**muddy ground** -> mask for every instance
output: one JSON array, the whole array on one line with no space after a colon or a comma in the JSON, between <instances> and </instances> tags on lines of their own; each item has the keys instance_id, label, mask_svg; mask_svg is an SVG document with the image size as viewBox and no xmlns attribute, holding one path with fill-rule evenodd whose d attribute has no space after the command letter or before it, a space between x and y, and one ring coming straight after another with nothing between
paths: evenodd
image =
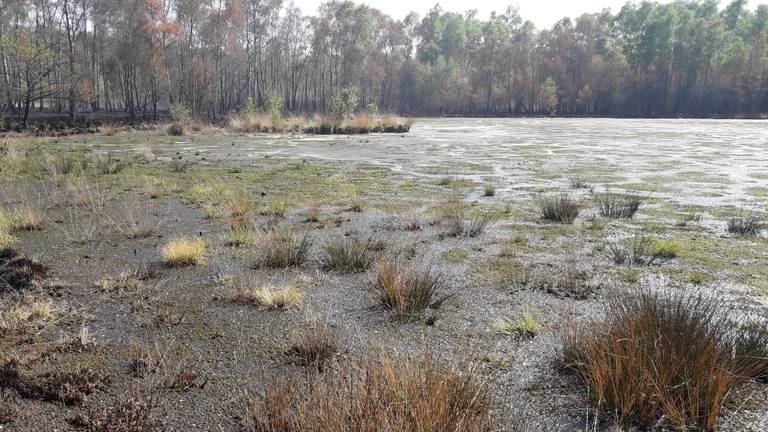
<instances>
[{"instance_id":1,"label":"muddy ground","mask_svg":"<svg viewBox=\"0 0 768 432\"><path fill-rule=\"evenodd\" d=\"M5 210L31 206L43 216L38 230L14 232L9 244L47 267L47 273L22 293L3 293L3 310L34 300L45 301L55 312L0 327L0 347L4 359L15 358L21 375L42 381L48 372L92 371L93 384L67 403L6 390L0 402L11 413L2 428L10 431L77 430L72 417L137 388L157 393L168 431L238 431L243 397L275 377L305 372L284 353L313 319L329 323L341 349L332 362L337 365L380 349L415 357L429 351L445 362L477 364L495 395L500 430L581 430L594 428L590 397L559 365L562 332L567 326L600 317L606 291L631 285L707 291L721 297L740 315L764 327L768 298L768 241L764 235L745 237L726 233L726 220L740 210L766 211L768 143L764 123L707 121L527 120L421 120L409 134L333 137L242 135L214 129L177 138L149 132L119 131L113 136L74 136L63 138L13 138L3 160L0 202ZM342 236L376 239L382 254L400 250L444 275L451 298L438 309L413 320L397 319L379 303L370 272L350 273L323 270L319 261L325 241ZM247 202L249 223L256 227L276 226L312 240L309 260L298 268L257 269L258 243L228 246L232 201ZM722 431L762 431L768 427L768 387L749 383L728 400ZM677 256L648 266L616 265L607 245L635 235L670 240L678 246ZM230 301L233 286L292 283L303 292L303 302L283 310L270 310ZM645 202L632 220L611 220L598 217L591 195L604 189L641 193ZM584 200L584 209L573 224L544 222L537 212L538 197L561 191ZM180 267L162 266L162 246L178 237L202 238L208 243L203 264ZM459 198L465 220L494 216L479 236L446 236L445 207ZM525 313L534 315L543 328L534 338L500 333L495 325L499 319L517 320ZM100 173L97 160L108 155L130 163L113 173ZM308 209L320 207L319 221L307 222ZM565 279L575 271L583 275L575 288ZM73 167L55 167L54 160L68 160ZM487 184L496 188L495 196L484 196ZM135 275L130 284L121 284L121 275Z\"/></svg>"}]
</instances>

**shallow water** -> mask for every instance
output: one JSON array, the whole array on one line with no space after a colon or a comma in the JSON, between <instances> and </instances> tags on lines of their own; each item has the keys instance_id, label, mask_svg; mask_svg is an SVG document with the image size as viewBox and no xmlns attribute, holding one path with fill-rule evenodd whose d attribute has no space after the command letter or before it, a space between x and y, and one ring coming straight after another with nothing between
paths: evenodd
<instances>
[{"instance_id":1,"label":"shallow water","mask_svg":"<svg viewBox=\"0 0 768 432\"><path fill-rule=\"evenodd\" d=\"M288 158L317 159L384 166L396 171L419 177L450 177L495 182L501 189L538 190L568 189L570 178L579 177L594 187L634 191L673 200L682 205L737 206L764 210L768 191L768 122L739 120L557 119L457 119L418 119L410 133L399 135L335 136L219 135L167 142L155 146L161 155L167 151L194 153L206 163L242 163L269 155Z\"/></svg>"}]
</instances>

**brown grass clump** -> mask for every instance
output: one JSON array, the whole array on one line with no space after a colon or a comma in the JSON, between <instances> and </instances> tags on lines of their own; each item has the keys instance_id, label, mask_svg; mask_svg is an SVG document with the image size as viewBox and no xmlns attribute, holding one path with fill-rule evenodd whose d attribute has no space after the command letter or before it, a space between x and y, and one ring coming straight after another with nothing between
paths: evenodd
<instances>
[{"instance_id":1,"label":"brown grass clump","mask_svg":"<svg viewBox=\"0 0 768 432\"><path fill-rule=\"evenodd\" d=\"M269 119L263 115L255 113L251 113L234 117L230 119L229 124L230 128L238 132L248 133L263 132L269 132Z\"/></svg>"},{"instance_id":2,"label":"brown grass clump","mask_svg":"<svg viewBox=\"0 0 768 432\"><path fill-rule=\"evenodd\" d=\"M374 284L383 305L401 318L417 316L428 308L436 309L450 296L444 293L445 283L443 275L434 271L430 265L422 263L407 263L402 260L384 259L378 262L374 269Z\"/></svg>"},{"instance_id":3,"label":"brown grass clump","mask_svg":"<svg viewBox=\"0 0 768 432\"><path fill-rule=\"evenodd\" d=\"M164 430L162 410L161 403L156 395L133 388L130 393L118 397L89 410L77 414L68 420L72 425L90 432L151 432Z\"/></svg>"},{"instance_id":4,"label":"brown grass clump","mask_svg":"<svg viewBox=\"0 0 768 432\"><path fill-rule=\"evenodd\" d=\"M167 131L168 135L173 136L181 136L185 135L185 128L183 124L179 122L175 122L168 126Z\"/></svg>"},{"instance_id":5,"label":"brown grass clump","mask_svg":"<svg viewBox=\"0 0 768 432\"><path fill-rule=\"evenodd\" d=\"M116 131L115 126L111 123L106 123L100 127L99 130L103 136L111 136L115 135Z\"/></svg>"},{"instance_id":6,"label":"brown grass clump","mask_svg":"<svg viewBox=\"0 0 768 432\"><path fill-rule=\"evenodd\" d=\"M568 332L565 338L564 358L567 368L574 372L589 389L600 413L607 417L615 417L621 424L652 428L660 427L680 430L712 430L717 426L722 404L737 385L754 378L765 378L768 374L768 333L749 331L731 319L728 309L716 298L677 292L661 293L647 290L615 294L611 298L605 319Z\"/></svg>"},{"instance_id":7,"label":"brown grass clump","mask_svg":"<svg viewBox=\"0 0 768 432\"><path fill-rule=\"evenodd\" d=\"M43 216L39 209L26 205L24 205L10 210L0 210L0 232L11 233L21 231L34 231L42 229L43 221Z\"/></svg>"},{"instance_id":8,"label":"brown grass clump","mask_svg":"<svg viewBox=\"0 0 768 432\"><path fill-rule=\"evenodd\" d=\"M164 246L162 252L164 261L167 265L176 266L195 265L203 263L203 258L206 248L206 244L204 240L191 238L179 238L170 241Z\"/></svg>"},{"instance_id":9,"label":"brown grass clump","mask_svg":"<svg viewBox=\"0 0 768 432\"><path fill-rule=\"evenodd\" d=\"M7 292L19 292L29 290L35 282L42 280L46 276L47 268L35 260L27 257L12 248L0 248L0 293Z\"/></svg>"},{"instance_id":10,"label":"brown grass clump","mask_svg":"<svg viewBox=\"0 0 768 432\"><path fill-rule=\"evenodd\" d=\"M207 125L204 121L197 119L191 121L190 126L190 130L197 133L203 132L207 129Z\"/></svg>"},{"instance_id":11,"label":"brown grass clump","mask_svg":"<svg viewBox=\"0 0 768 432\"><path fill-rule=\"evenodd\" d=\"M338 373L316 377L309 386L291 381L268 385L263 395L248 397L245 402L242 427L249 432L428 432L441 431L490 432L494 427L491 415L492 400L485 386L479 382L474 369L440 368L428 354L419 360L392 359L381 353L377 358L364 359L349 377Z\"/></svg>"},{"instance_id":12,"label":"brown grass clump","mask_svg":"<svg viewBox=\"0 0 768 432\"><path fill-rule=\"evenodd\" d=\"M0 308L0 333L10 331L29 329L38 329L43 327L50 322L62 315L62 310L55 305L50 299L44 298L28 297L17 301L13 301L8 304L2 304L2 308Z\"/></svg>"},{"instance_id":13,"label":"brown grass clump","mask_svg":"<svg viewBox=\"0 0 768 432\"><path fill-rule=\"evenodd\" d=\"M68 405L82 404L92 392L103 388L107 379L91 369L83 368L75 372L64 372L58 371L32 375L28 375L19 371L19 363L15 360L8 360L0 368L0 388L13 388L22 398L35 399L50 402L58 402Z\"/></svg>"},{"instance_id":14,"label":"brown grass clump","mask_svg":"<svg viewBox=\"0 0 768 432\"><path fill-rule=\"evenodd\" d=\"M286 353L290 360L296 364L313 367L320 371L324 370L324 365L333 358L339 348L336 342L336 336L328 324L318 320L314 320L309 322L304 332L293 340L291 346Z\"/></svg>"}]
</instances>

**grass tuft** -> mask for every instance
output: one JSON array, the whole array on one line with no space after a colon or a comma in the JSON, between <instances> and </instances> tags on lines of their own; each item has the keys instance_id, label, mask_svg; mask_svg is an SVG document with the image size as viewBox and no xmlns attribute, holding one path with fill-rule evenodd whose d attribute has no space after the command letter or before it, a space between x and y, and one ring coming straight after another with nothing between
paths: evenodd
<instances>
[{"instance_id":1,"label":"grass tuft","mask_svg":"<svg viewBox=\"0 0 768 432\"><path fill-rule=\"evenodd\" d=\"M239 289L232 297L232 301L243 303L251 304L267 310L280 310L297 305L303 300L303 294L293 284L286 284L281 286L259 286L251 288Z\"/></svg>"},{"instance_id":2,"label":"grass tuft","mask_svg":"<svg viewBox=\"0 0 768 432\"><path fill-rule=\"evenodd\" d=\"M383 259L377 263L374 270L375 286L380 298L381 303L388 309L392 311L400 318L405 318L418 316L428 308L437 309L450 296L445 293L446 282L443 275L433 270L431 265L423 263L407 263L403 260L389 259Z\"/></svg>"},{"instance_id":3,"label":"grass tuft","mask_svg":"<svg viewBox=\"0 0 768 432\"><path fill-rule=\"evenodd\" d=\"M629 219L633 217L640 207L644 200L641 196L634 194L625 194L609 192L597 193L593 197L598 207L599 214L603 217L615 219L624 218Z\"/></svg>"},{"instance_id":4,"label":"grass tuft","mask_svg":"<svg viewBox=\"0 0 768 432\"><path fill-rule=\"evenodd\" d=\"M372 265L375 259L374 248L376 242L372 239L363 240L355 237L341 237L327 240L323 246L321 259L322 267L327 270L334 270L346 272L360 272L368 270Z\"/></svg>"},{"instance_id":5,"label":"grass tuft","mask_svg":"<svg viewBox=\"0 0 768 432\"><path fill-rule=\"evenodd\" d=\"M742 211L728 220L727 230L729 233L744 236L753 236L758 234L762 230L766 228L766 225L758 214L746 211Z\"/></svg>"},{"instance_id":6,"label":"grass tuft","mask_svg":"<svg viewBox=\"0 0 768 432\"><path fill-rule=\"evenodd\" d=\"M259 255L256 261L256 266L264 268L279 268L299 266L305 262L311 245L311 241L307 233L300 240L287 233L280 233L273 231L264 236L259 246L260 250Z\"/></svg>"},{"instance_id":7,"label":"grass tuft","mask_svg":"<svg viewBox=\"0 0 768 432\"><path fill-rule=\"evenodd\" d=\"M567 194L546 196L539 198L538 202L539 212L544 220L563 223L572 223L578 216L582 207L581 201Z\"/></svg>"},{"instance_id":8,"label":"grass tuft","mask_svg":"<svg viewBox=\"0 0 768 432\"><path fill-rule=\"evenodd\" d=\"M246 399L242 421L245 432L347 432L351 431L370 432L392 432L396 431L425 432L442 431L487 432L494 430L491 408L493 404L488 389L478 380L475 368L439 367L429 354L418 360L392 359L383 353L376 357L363 360L355 367L349 367L350 373L335 373L316 376L309 383L301 384L298 380L280 381L267 385L263 394L250 396Z\"/></svg>"},{"instance_id":9,"label":"grass tuft","mask_svg":"<svg viewBox=\"0 0 768 432\"><path fill-rule=\"evenodd\" d=\"M565 336L564 357L566 367L578 376L594 398L598 411L606 418L618 418L622 425L680 430L712 430L716 428L723 403L734 388L748 379L765 377L768 372L768 335L748 330L732 321L729 311L717 298L680 292L656 292L648 290L615 293L610 299L605 319L569 331Z\"/></svg>"},{"instance_id":10,"label":"grass tuft","mask_svg":"<svg viewBox=\"0 0 768 432\"><path fill-rule=\"evenodd\" d=\"M203 259L206 248L206 243L203 239L189 238L179 238L170 241L164 246L162 252L164 261L167 265L176 266L195 265L203 263Z\"/></svg>"}]
</instances>

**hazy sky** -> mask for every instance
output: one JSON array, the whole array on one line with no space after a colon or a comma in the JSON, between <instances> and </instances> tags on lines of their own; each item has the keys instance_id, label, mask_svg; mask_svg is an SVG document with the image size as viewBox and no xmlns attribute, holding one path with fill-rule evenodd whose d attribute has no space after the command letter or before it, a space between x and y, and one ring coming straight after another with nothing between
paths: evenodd
<instances>
[{"instance_id":1,"label":"hazy sky","mask_svg":"<svg viewBox=\"0 0 768 432\"><path fill-rule=\"evenodd\" d=\"M423 16L435 3L440 3L443 10L450 11L462 12L468 9L477 9L481 18L487 18L491 11L503 12L509 4L518 5L523 18L533 21L537 27L549 27L562 17L576 17L584 13L598 12L605 8L611 8L615 14L628 0L480 0L475 1L457 0L352 0L358 3L364 3L381 10L385 13L398 19L403 18L409 11L414 11ZM293 0L301 8L305 14L314 14L323 0ZM768 0L750 0L749 7L754 7L758 4L768 4ZM730 0L722 0L721 6L727 4ZM661 3L667 3L671 0L657 0Z\"/></svg>"}]
</instances>

